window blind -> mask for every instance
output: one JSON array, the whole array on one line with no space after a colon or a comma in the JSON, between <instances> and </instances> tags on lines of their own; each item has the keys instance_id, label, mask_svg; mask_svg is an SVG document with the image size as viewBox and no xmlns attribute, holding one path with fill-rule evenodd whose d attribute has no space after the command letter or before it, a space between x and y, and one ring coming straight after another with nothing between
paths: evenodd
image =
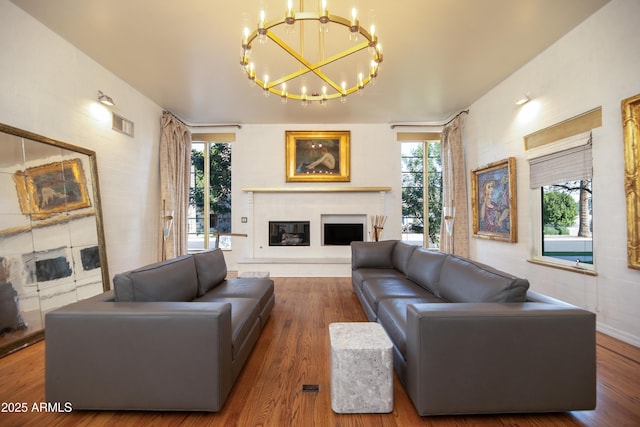
<instances>
[{"instance_id":1,"label":"window blind","mask_svg":"<svg viewBox=\"0 0 640 427\"><path fill-rule=\"evenodd\" d=\"M530 188L534 189L553 184L565 182L590 179L592 176L592 146L590 133L578 137L571 138L569 145L566 141L559 141L558 145L552 144L559 150L551 153L535 156L529 158L530 170ZM553 147L547 147L547 151ZM571 148L564 148L568 145Z\"/></svg>"},{"instance_id":2,"label":"window blind","mask_svg":"<svg viewBox=\"0 0 640 427\"><path fill-rule=\"evenodd\" d=\"M402 142L409 142L432 141L440 141L441 137L441 132L397 132L397 141Z\"/></svg>"},{"instance_id":3,"label":"window blind","mask_svg":"<svg viewBox=\"0 0 640 427\"><path fill-rule=\"evenodd\" d=\"M230 142L236 142L236 133L192 133L192 141L199 142L223 142L221 143Z\"/></svg>"}]
</instances>

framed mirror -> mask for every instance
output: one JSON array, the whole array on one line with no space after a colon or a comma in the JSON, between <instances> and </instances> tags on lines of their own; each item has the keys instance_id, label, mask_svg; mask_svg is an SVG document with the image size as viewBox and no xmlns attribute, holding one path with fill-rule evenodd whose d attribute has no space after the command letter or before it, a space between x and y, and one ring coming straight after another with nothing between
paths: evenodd
<instances>
[{"instance_id":1,"label":"framed mirror","mask_svg":"<svg viewBox=\"0 0 640 427\"><path fill-rule=\"evenodd\" d=\"M93 151L5 125L0 125L0 356L44 338L44 314L61 306L96 295L109 289L109 277L100 202L96 156Z\"/></svg>"}]
</instances>

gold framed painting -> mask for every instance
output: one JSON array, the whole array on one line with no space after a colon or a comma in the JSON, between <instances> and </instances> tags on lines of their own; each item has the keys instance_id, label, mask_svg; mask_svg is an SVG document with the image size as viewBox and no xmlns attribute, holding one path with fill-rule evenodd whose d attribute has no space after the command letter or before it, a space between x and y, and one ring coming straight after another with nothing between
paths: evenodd
<instances>
[{"instance_id":1,"label":"gold framed painting","mask_svg":"<svg viewBox=\"0 0 640 427\"><path fill-rule=\"evenodd\" d=\"M516 162L514 156L507 159L501 160L476 169L472 170L471 175L472 203L472 221L474 237L508 242L517 242L516 182Z\"/></svg>"},{"instance_id":2,"label":"gold framed painting","mask_svg":"<svg viewBox=\"0 0 640 427\"><path fill-rule=\"evenodd\" d=\"M286 182L350 182L350 131L286 131L285 139L286 147Z\"/></svg>"},{"instance_id":3,"label":"gold framed painting","mask_svg":"<svg viewBox=\"0 0 640 427\"><path fill-rule=\"evenodd\" d=\"M48 218L58 213L87 208L91 206L81 159L77 158L28 168L24 171L19 171L14 174L14 180L16 184L20 207L23 214L31 215L33 219L39 220Z\"/></svg>"},{"instance_id":4,"label":"gold framed painting","mask_svg":"<svg viewBox=\"0 0 640 427\"><path fill-rule=\"evenodd\" d=\"M627 225L627 240L628 268L640 269L640 148L640 94L622 101L623 136L624 140L625 180L626 207Z\"/></svg>"}]
</instances>

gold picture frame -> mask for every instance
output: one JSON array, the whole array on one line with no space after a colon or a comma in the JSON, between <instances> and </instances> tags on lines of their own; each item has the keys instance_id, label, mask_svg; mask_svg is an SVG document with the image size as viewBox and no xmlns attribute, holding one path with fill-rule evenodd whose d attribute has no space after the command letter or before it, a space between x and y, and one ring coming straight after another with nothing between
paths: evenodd
<instances>
[{"instance_id":1,"label":"gold picture frame","mask_svg":"<svg viewBox=\"0 0 640 427\"><path fill-rule=\"evenodd\" d=\"M625 185L626 203L628 268L640 269L640 155L640 94L623 100L621 104L623 129L625 170Z\"/></svg>"},{"instance_id":2,"label":"gold picture frame","mask_svg":"<svg viewBox=\"0 0 640 427\"><path fill-rule=\"evenodd\" d=\"M24 171L18 171L14 175L20 208L23 214L31 215L32 219L39 220L46 219L56 214L91 207L91 202L89 198L84 171L81 160L77 158L28 168Z\"/></svg>"},{"instance_id":3,"label":"gold picture frame","mask_svg":"<svg viewBox=\"0 0 640 427\"><path fill-rule=\"evenodd\" d=\"M285 139L286 147L286 182L350 182L350 131L286 131Z\"/></svg>"},{"instance_id":4,"label":"gold picture frame","mask_svg":"<svg viewBox=\"0 0 640 427\"><path fill-rule=\"evenodd\" d=\"M517 242L516 180L516 161L514 157L509 158L495 162L471 171L472 203L472 221L474 237L501 241L513 243Z\"/></svg>"}]
</instances>

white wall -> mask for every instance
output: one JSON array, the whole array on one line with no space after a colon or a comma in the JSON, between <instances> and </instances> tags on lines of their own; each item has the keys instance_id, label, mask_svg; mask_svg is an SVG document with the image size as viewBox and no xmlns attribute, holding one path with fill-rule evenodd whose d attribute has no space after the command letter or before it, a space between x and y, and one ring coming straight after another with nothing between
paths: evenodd
<instances>
[{"instance_id":1,"label":"white wall","mask_svg":"<svg viewBox=\"0 0 640 427\"><path fill-rule=\"evenodd\" d=\"M382 239L401 238L400 177L400 145L389 125L341 124L243 125L241 130L236 131L236 141L233 146L232 168L233 174L233 233L248 233L248 238L233 238L233 252L225 254L230 268L236 269L238 260L245 258L287 258L350 257L349 247L323 247L320 243L320 214L356 213L369 215L386 214L388 218ZM287 130L321 131L326 130L349 130L350 134L351 181L347 183L285 183L285 134ZM312 241L310 247L269 247L266 234L269 220L311 220ZM339 186L368 187L389 186L393 190L386 193L381 203L379 193L332 193L254 194L252 203L251 195L241 189L247 187L270 188L292 188L297 187L334 187ZM286 275L306 276L310 272L300 267L291 266ZM247 217L248 223L241 223L240 217ZM326 268L324 275L331 275ZM323 275L322 269L316 274Z\"/></svg>"},{"instance_id":2,"label":"white wall","mask_svg":"<svg viewBox=\"0 0 640 427\"><path fill-rule=\"evenodd\" d=\"M464 129L468 171L489 163L512 156L517 158L518 244L512 244L476 239L471 242L471 257L530 279L532 288L596 312L599 330L640 346L640 310L636 309L640 296L640 271L627 268L623 149L621 114L621 100L640 93L640 39L637 34L637 20L640 15L640 2L633 0L613 0L563 38L496 87L472 105ZM523 136L590 110L602 105L603 126L593 131L593 168L594 255L598 276L593 277L527 263L531 247L529 169L524 149ZM530 93L532 101L519 109L513 102L523 93Z\"/></svg>"},{"instance_id":3,"label":"white wall","mask_svg":"<svg viewBox=\"0 0 640 427\"><path fill-rule=\"evenodd\" d=\"M5 124L93 150L97 153L98 167L110 275L157 260L158 254L157 245L160 223L158 151L161 108L7 0L0 0L0 122ZM111 130L111 110L96 102L98 89L113 97L116 105L112 110L135 123L135 139Z\"/></svg>"}]
</instances>

